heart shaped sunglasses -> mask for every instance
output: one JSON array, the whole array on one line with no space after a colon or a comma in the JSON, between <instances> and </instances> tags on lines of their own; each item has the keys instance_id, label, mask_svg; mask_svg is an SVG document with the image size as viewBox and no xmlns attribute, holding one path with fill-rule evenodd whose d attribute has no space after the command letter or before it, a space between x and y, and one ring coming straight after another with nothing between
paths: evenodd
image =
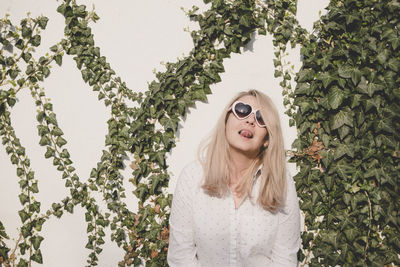
<instances>
[{"instance_id":1,"label":"heart shaped sunglasses","mask_svg":"<svg viewBox=\"0 0 400 267\"><path fill-rule=\"evenodd\" d=\"M244 103L240 101L236 101L232 104L231 108L232 112L233 112L237 119L242 120L247 118L252 114L254 113L255 119L256 122L259 127L266 127L266 125L263 119L259 110L253 110L252 106L248 104Z\"/></svg>"}]
</instances>

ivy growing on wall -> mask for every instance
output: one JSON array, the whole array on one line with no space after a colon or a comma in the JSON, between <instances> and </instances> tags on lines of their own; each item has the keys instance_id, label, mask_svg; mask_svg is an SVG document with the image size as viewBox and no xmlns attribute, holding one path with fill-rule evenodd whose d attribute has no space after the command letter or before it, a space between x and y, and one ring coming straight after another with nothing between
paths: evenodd
<instances>
[{"instance_id":1,"label":"ivy growing on wall","mask_svg":"<svg viewBox=\"0 0 400 267\"><path fill-rule=\"evenodd\" d=\"M211 7L201 14L196 7L186 12L188 16L199 23L201 29L191 32L194 47L187 57L173 63L166 63L166 72L159 72L145 94L138 94L130 90L116 74L96 46L89 24L99 19L96 13L72 0L64 0L56 10L65 17L65 38L50 48L51 54L35 59L30 52L40 44L40 29L46 29L47 17L25 18L17 28L6 17L0 24L0 41L6 49L18 49L15 55L0 54L1 73L0 88L0 134L5 148L17 170L21 192L19 196L22 208L18 213L22 224L15 248L8 248L3 240L9 238L0 221L0 262L6 266L28 266L33 260L42 264L40 245L43 240L40 232L45 222L54 216L60 217L79 205L86 210L88 241L86 247L91 251L87 261L89 266L97 265L98 255L102 250L106 226L112 230L111 239L124 249L125 257L119 262L120 266L130 265L165 266L169 232L168 223L171 196L166 191L169 179L165 156L175 145L175 136L180 120L196 101L204 101L211 92L210 85L220 81L220 73L224 71L223 60L240 51L253 37L255 32L272 35L275 48L275 76L280 77L287 113L299 130L299 137L294 144L293 160L299 163L300 171L296 178L302 208L306 215L306 230L303 235L303 249L300 258L304 263L334 265L346 262L350 264L368 264L376 262L398 263L399 246L398 235L398 176L397 172L399 143L394 129L398 129L398 106L393 98L398 98L398 22L395 15L398 2L392 1L386 6L368 0L365 5L354 1L331 1L328 13L317 26L315 34L310 35L298 25L296 18L296 2L288 0L272 1L241 1L205 0ZM103 154L96 167L91 170L89 182L83 183L75 171L63 134L41 82L50 75L50 66L55 63L61 65L64 54L73 57L84 81L98 93L98 99L111 109ZM12 126L10 113L19 90L29 90L38 108L37 116L40 145L46 147L45 157L51 160L71 193L61 201L53 203L52 208L42 214L34 195L39 189L30 161ZM133 154L131 183L136 187L134 192L139 200L139 210L136 214L129 210L123 200L125 196L121 172L128 152ZM288 44L302 44L303 66L297 77L297 87L294 93L291 87L292 74L283 61ZM100 192L107 207L106 211L101 210L91 194L95 191ZM372 22L376 23L376 28L366 30ZM365 16L360 19L359 10L363 10ZM384 18L374 19L381 14L385 14ZM371 43L375 50L368 50ZM386 45L389 39L393 47Z\"/></svg>"},{"instance_id":2,"label":"ivy growing on wall","mask_svg":"<svg viewBox=\"0 0 400 267\"><path fill-rule=\"evenodd\" d=\"M188 107L198 100L205 100L210 91L210 85L220 81L219 73L224 71L222 61L233 53L238 53L258 28L260 34L265 34L265 18L270 20L270 29L279 32L283 24L275 25L278 17L286 13L282 8L291 7L293 14L295 5L289 2L267 5L250 1L213 1L209 10L201 14L196 14L196 7L187 14L200 25L200 30L192 32L194 48L187 57L175 63L168 63L166 72L156 74L157 80L151 83L145 95L132 93L115 73L95 45L89 23L98 19L96 13L86 11L86 6L67 0L56 9L65 17L65 38L50 48L52 54L35 59L31 53L33 48L40 45L40 32L37 28L46 29L47 17L29 18L22 21L19 27L15 27L7 18L2 21L2 43L5 47L18 49L19 53L11 56L2 55L1 132L3 143L12 163L17 165L17 174L21 179L21 191L20 200L23 207L19 212L23 226L15 248L11 250L1 241L1 262L8 265L28 266L31 261L42 262L40 246L43 239L40 235L42 224L53 216L60 217L66 212L72 212L78 204L86 209L88 240L86 247L91 250L88 261L88 265L95 265L103 243L104 227L111 227L113 240L127 252L120 265L138 265L145 261L147 265L165 265L165 258L168 241L168 219L171 196L165 192L169 177L166 169L165 154L175 146L175 135L180 118L185 115ZM73 168L61 127L58 123L51 104L40 84L50 73L50 66L54 61L61 66L64 53L73 56L85 82L89 83L106 106L111 106L111 116L108 122L109 130L106 140L107 147L97 165L92 171L88 182L83 184ZM10 110L15 103L16 94L23 89L29 89L38 108L38 133L41 138L39 144L46 147L45 157L51 159L70 191L70 195L58 203L53 203L52 208L40 215L40 203L35 200L33 194L38 192L38 182L10 121ZM135 193L139 200L139 212L135 214L129 211L122 200L125 196L120 171L123 167L123 160L129 151L135 155L131 166L134 170L131 181L136 187ZM109 211L102 213L89 191L100 191ZM127 107L126 101L137 103L139 107ZM1 238L9 238L1 224ZM21 59L27 64L26 71L21 71Z\"/></svg>"},{"instance_id":3,"label":"ivy growing on wall","mask_svg":"<svg viewBox=\"0 0 400 267\"><path fill-rule=\"evenodd\" d=\"M400 174L399 170L400 124L400 16L400 1L372 1L332 0L329 5L327 14L317 23L308 43L302 47L303 65L296 77L297 84L295 92L294 105L298 107L294 117L300 135L293 145L297 151L293 159L300 167L300 171L295 177L298 194L301 199L301 208L305 214L306 231L303 232L303 252L300 259L312 266L400 266Z\"/></svg>"}]
</instances>

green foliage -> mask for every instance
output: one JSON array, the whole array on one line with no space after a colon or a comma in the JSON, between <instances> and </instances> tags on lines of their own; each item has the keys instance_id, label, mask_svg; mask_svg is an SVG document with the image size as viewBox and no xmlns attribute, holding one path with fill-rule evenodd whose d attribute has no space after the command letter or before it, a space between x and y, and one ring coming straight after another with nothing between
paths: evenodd
<instances>
[{"instance_id":1,"label":"green foliage","mask_svg":"<svg viewBox=\"0 0 400 267\"><path fill-rule=\"evenodd\" d=\"M46 28L48 19L43 16L34 19L27 17L16 28L7 17L0 22L0 42L7 51L18 50L14 55L0 54L0 133L3 145L11 161L15 165L21 191L19 198L22 208L18 213L21 219L20 234L13 251L2 241L9 238L0 221L0 265L29 266L32 261L43 263L40 246L44 239L39 234L44 223L54 216L60 218L66 212L72 213L77 204L85 209L88 239L86 246L89 251L88 266L96 266L105 240L105 227L111 228L111 240L124 249L125 255L118 266L165 266L169 232L168 221L172 195L166 194L169 178L165 156L175 145L175 136L180 120L196 101L206 101L212 84L221 81L220 73L224 72L223 60L233 53L240 53L256 32L273 35L275 77L281 77L282 94L291 125L297 124L299 136L294 143L293 159L301 168L295 178L302 209L306 215L301 256L302 264L336 266L399 264L399 181L398 177L399 127L399 42L398 22L399 3L395 1L331 1L328 12L316 26L314 34L310 35L296 21L296 2L291 0L268 1L203 1L211 4L208 10L200 14L197 7L186 12L189 17L199 23L200 29L191 33L194 45L188 56L166 65L166 71L157 73L146 94L132 92L114 71L96 46L89 24L100 19L94 11L87 11L85 5L77 5L74 0L64 0L56 10L65 18L65 38L50 48L50 53L35 59L30 52L41 43L40 30ZM84 81L98 93L98 97L111 111L105 143L106 148L86 183L82 182L76 173L62 128L58 123L52 105L40 83L49 76L52 63L61 66L64 54L73 57ZM37 107L39 145L46 149L44 157L50 160L70 190L70 194L42 214L34 195L39 192L38 183L24 149L15 134L10 118L11 109L15 105L17 92L28 88ZM135 187L134 193L139 200L139 210L137 214L129 210L124 202L125 194L121 172L128 153L133 153L131 182ZM293 93L292 86L293 71L284 60L288 43L293 47L297 44L302 44L303 67L296 76L297 86ZM103 212L91 195L92 190L100 192L108 208Z\"/></svg>"},{"instance_id":2,"label":"green foliage","mask_svg":"<svg viewBox=\"0 0 400 267\"><path fill-rule=\"evenodd\" d=\"M8 260L8 254L10 250L6 245L4 241L2 240L7 239L9 239L8 235L6 234L5 229L2 223L0 221L0 263L4 262Z\"/></svg>"},{"instance_id":3,"label":"green foliage","mask_svg":"<svg viewBox=\"0 0 400 267\"><path fill-rule=\"evenodd\" d=\"M309 41L302 49L303 65L296 77L297 82L294 103L298 108L294 117L297 125L301 132L294 144L297 152L293 159L301 169L295 178L302 209L306 217L306 230L303 234L303 251L300 257L311 266L380 266L392 264L400 265L400 248L397 244L400 233L400 200L399 153L400 139L399 108L400 82L398 65L400 61L399 45L400 5L398 1L364 1L336 0L329 3L328 12L315 27L315 34L311 35Z\"/></svg>"}]
</instances>

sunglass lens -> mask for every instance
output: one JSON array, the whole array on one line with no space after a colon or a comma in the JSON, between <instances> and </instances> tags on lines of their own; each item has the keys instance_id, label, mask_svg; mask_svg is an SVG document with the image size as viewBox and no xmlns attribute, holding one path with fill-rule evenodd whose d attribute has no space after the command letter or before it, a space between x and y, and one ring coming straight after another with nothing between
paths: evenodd
<instances>
[{"instance_id":1,"label":"sunglass lens","mask_svg":"<svg viewBox=\"0 0 400 267\"><path fill-rule=\"evenodd\" d=\"M235 113L236 113L238 117L243 118L247 116L251 113L251 106L248 105L243 103L237 103L235 106Z\"/></svg>"},{"instance_id":2,"label":"sunglass lens","mask_svg":"<svg viewBox=\"0 0 400 267\"><path fill-rule=\"evenodd\" d=\"M265 123L261 115L260 111L257 111L256 114L256 119L259 125L261 126L265 126Z\"/></svg>"}]
</instances>

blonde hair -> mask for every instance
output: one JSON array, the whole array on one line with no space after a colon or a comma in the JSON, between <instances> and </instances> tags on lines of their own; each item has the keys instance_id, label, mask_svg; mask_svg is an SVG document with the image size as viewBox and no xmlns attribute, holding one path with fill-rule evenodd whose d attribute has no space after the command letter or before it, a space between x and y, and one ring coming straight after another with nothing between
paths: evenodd
<instances>
[{"instance_id":1,"label":"blonde hair","mask_svg":"<svg viewBox=\"0 0 400 267\"><path fill-rule=\"evenodd\" d=\"M230 113L230 109L233 103L242 97L247 95L254 96L261 108L260 111L267 128L266 141L268 144L266 147L262 146L258 156L253 162L238 186L236 192L245 197L250 197L256 171L262 165L260 177L261 181L257 201L260 206L269 211L274 212L279 208L283 207L286 196L286 187L285 154L282 134L278 112L275 106L270 98L264 94L253 89L246 92L241 92L233 98L225 108L223 113L220 117L215 128L210 137L207 141L202 143L199 148L199 159L202 164L204 175L204 182L202 186L203 190L211 196L222 197L229 193L229 179L232 168L229 153L229 146L226 139L225 130L226 122Z\"/></svg>"}]
</instances>

